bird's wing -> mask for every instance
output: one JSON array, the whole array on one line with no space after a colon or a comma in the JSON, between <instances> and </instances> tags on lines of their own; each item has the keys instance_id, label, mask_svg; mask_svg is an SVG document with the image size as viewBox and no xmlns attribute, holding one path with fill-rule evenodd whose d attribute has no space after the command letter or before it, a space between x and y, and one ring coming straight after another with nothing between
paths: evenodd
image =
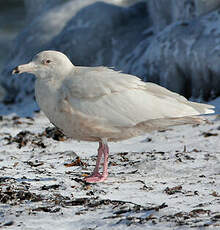
<instances>
[{"instance_id":1,"label":"bird's wing","mask_svg":"<svg viewBox=\"0 0 220 230\"><path fill-rule=\"evenodd\" d=\"M60 91L64 92L66 100L68 100L70 106L81 113L97 119L104 120L110 125L114 127L131 127L141 122L149 120L156 119L197 115L201 113L195 107L183 97L164 88L152 83L145 83L138 78L129 74L125 74L103 67L77 67L77 68L73 75L65 79Z\"/></svg>"},{"instance_id":2,"label":"bird's wing","mask_svg":"<svg viewBox=\"0 0 220 230\"><path fill-rule=\"evenodd\" d=\"M71 92L72 97L77 98L81 98L85 99L99 97L122 91L129 89L137 89L141 87L145 88L145 83L138 78L132 75L122 73L106 67L75 67L75 68L72 74L69 78L66 78L64 84L68 87Z\"/></svg>"}]
</instances>

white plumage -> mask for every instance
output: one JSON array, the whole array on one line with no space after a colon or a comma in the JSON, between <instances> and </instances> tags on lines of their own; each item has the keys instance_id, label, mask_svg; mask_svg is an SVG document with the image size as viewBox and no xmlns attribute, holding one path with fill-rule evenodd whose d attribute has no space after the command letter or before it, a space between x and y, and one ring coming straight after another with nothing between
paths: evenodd
<instances>
[{"instance_id":1,"label":"white plumage","mask_svg":"<svg viewBox=\"0 0 220 230\"><path fill-rule=\"evenodd\" d=\"M62 130L67 135L79 140L96 141L100 141L99 156L108 152L107 141L117 141L139 135L152 130L165 128L169 126L190 123L199 123L204 119L200 117L195 117L196 115L213 113L213 106L209 105L191 102L185 98L162 87L152 83L145 83L135 76L121 73L105 67L82 67L74 66L64 54L56 51L43 51L37 55L29 64L18 66L14 72L31 72L37 76L35 91L38 104L52 123ZM107 176L107 169L104 169L103 176L97 171L100 161L98 156L97 166L92 176L86 180L90 182L103 181Z\"/></svg>"}]
</instances>

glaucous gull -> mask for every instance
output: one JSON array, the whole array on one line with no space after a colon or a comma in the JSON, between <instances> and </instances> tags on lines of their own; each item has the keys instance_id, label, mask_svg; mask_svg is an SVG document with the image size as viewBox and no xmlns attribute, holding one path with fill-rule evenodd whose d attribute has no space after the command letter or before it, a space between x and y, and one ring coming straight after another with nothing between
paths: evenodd
<instances>
[{"instance_id":1,"label":"glaucous gull","mask_svg":"<svg viewBox=\"0 0 220 230\"><path fill-rule=\"evenodd\" d=\"M204 119L195 115L214 113L214 106L198 103L188 101L187 99L156 84L143 82L138 77L131 75L118 72L106 67L90 67L74 66L68 58L61 52L49 50L38 53L30 63L17 66L12 72L18 74L26 72L36 75L35 91L36 99L41 109L53 124L62 130L64 134L77 140L91 141L95 141L99 142L98 155L95 168L91 176L85 178L86 182L100 182L106 180L108 175L107 171L109 150L107 142L123 140L155 130L163 129L175 125L192 124L201 123ZM99 173L100 162L104 154L104 159L103 172Z\"/></svg>"}]
</instances>

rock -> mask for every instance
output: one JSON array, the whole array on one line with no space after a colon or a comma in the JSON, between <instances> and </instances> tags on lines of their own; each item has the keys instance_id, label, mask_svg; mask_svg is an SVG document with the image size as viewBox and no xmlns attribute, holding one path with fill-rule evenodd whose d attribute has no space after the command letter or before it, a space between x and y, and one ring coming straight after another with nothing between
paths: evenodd
<instances>
[{"instance_id":1,"label":"rock","mask_svg":"<svg viewBox=\"0 0 220 230\"><path fill-rule=\"evenodd\" d=\"M152 40L150 45L146 51L145 56L145 66L147 70L147 79L160 84L189 98L201 98L205 101L220 95L220 81L219 77L220 71L219 63L220 49L219 43L220 39L220 14L218 9L206 15L200 17L193 20L172 24L165 29L160 33L157 34Z\"/></svg>"},{"instance_id":2,"label":"rock","mask_svg":"<svg viewBox=\"0 0 220 230\"><path fill-rule=\"evenodd\" d=\"M4 101L10 103L23 101L28 98L34 100L34 76L26 75L21 78L11 77L11 70L19 64L27 62L38 52L47 49L55 49L65 53L75 65L85 65L89 66L104 65L138 76L145 80L158 83L189 98L200 98L207 100L220 96L219 58L220 18L218 8L220 4L220 0L194 0L185 0L181 1L165 0L132 1L137 3L132 5L130 0L105 0L101 2L94 0L70 0L65 2L58 0L54 1L50 0L42 1L36 11L40 10L41 14L35 17L18 36L14 43L14 48L0 77L3 87L8 91ZM26 5L29 9L29 18L34 7L34 1L26 0Z\"/></svg>"},{"instance_id":3,"label":"rock","mask_svg":"<svg viewBox=\"0 0 220 230\"><path fill-rule=\"evenodd\" d=\"M154 27L155 32L158 32L165 28L168 24L174 23L178 21L191 20L199 16L204 15L217 8L220 6L220 0L183 0L179 1L173 0L148 0L149 10L150 16L151 16Z\"/></svg>"},{"instance_id":4,"label":"rock","mask_svg":"<svg viewBox=\"0 0 220 230\"><path fill-rule=\"evenodd\" d=\"M24 0L25 7L27 16L27 23L31 22L33 19L34 18L40 15L49 9L50 9L55 6L61 3L63 1L61 0L38 0L36 5L36 0Z\"/></svg>"},{"instance_id":5,"label":"rock","mask_svg":"<svg viewBox=\"0 0 220 230\"><path fill-rule=\"evenodd\" d=\"M135 73L131 69L133 64L138 57L132 57L137 46L149 36L143 33L142 33L149 25L149 21L147 16L145 13L145 3L139 3L133 6L127 8L123 8L118 6L102 2L98 2L88 6L79 11L68 23L63 30L52 42L49 48L61 51L68 55L68 56L75 65L92 66L101 65L113 67L128 73ZM139 74L142 78L144 75ZM99 17L95 16L99 13Z\"/></svg>"},{"instance_id":6,"label":"rock","mask_svg":"<svg viewBox=\"0 0 220 230\"><path fill-rule=\"evenodd\" d=\"M5 90L0 84L0 102L3 101L6 94Z\"/></svg>"},{"instance_id":7,"label":"rock","mask_svg":"<svg viewBox=\"0 0 220 230\"><path fill-rule=\"evenodd\" d=\"M136 30L134 34L131 29L138 27L140 27L139 22L142 21L141 26L145 23L141 17L142 15L135 14L135 9L127 10L124 8L113 5L101 3L102 2L96 4L97 0L73 0L66 3L53 7L34 19L18 36L15 41L15 46L9 57L8 63L4 69L0 77L3 87L7 90L8 94L5 98L5 102L10 103L18 102L22 101L28 97L33 97L34 93L34 77L27 74L21 78L11 77L11 70L16 66L22 63L29 61L34 55L40 51L54 47L59 50L65 50L68 46L67 54L75 55L78 58L72 59L73 63L83 65L89 61L91 53L95 51L97 53L103 45L109 44L109 42L117 42L107 35L112 34L117 30L118 16L120 21L119 26L122 26L122 31L118 31L123 38L123 32L133 34L132 40L125 41L126 45L129 42L129 50L126 52L131 52L133 45L130 45L130 41L136 44L142 35L140 30ZM91 26L89 29L89 24L87 25L88 29L82 28L81 24L90 22ZM104 9L105 14L96 10L92 3L94 3L100 10ZM138 16L138 24L135 23L135 17L133 20L132 16ZM114 51L110 51L110 53L106 59L111 60L111 55ZM128 1L122 0L118 3L124 5ZM90 11L92 15L86 15L82 13ZM77 46L73 46L74 38L77 42ZM86 57L87 62L80 62ZM101 64L101 62L96 59L96 64ZM92 44L92 40L97 37L96 41ZM104 2L112 2L112 0L107 0ZM131 23L128 24L129 15ZM102 39L101 44L98 44L100 39ZM89 5L91 5L88 8L82 9ZM75 26L78 30L73 30ZM125 35L123 39L128 39ZM93 30L97 28L97 32ZM107 32L109 28L111 32ZM140 3L144 6L146 4ZM69 21L71 20L73 26ZM124 43L119 42L123 45ZM79 24L74 24L75 22Z\"/></svg>"}]
</instances>

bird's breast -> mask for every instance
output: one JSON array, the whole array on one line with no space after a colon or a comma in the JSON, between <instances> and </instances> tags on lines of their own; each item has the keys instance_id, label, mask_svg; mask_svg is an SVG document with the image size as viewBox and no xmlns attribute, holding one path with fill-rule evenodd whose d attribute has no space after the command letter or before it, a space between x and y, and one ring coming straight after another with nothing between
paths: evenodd
<instances>
[{"instance_id":1,"label":"bird's breast","mask_svg":"<svg viewBox=\"0 0 220 230\"><path fill-rule=\"evenodd\" d=\"M35 94L36 100L40 108L50 120L53 115L56 107L56 97L57 87L50 82L42 80L37 80L35 84Z\"/></svg>"},{"instance_id":2,"label":"bird's breast","mask_svg":"<svg viewBox=\"0 0 220 230\"><path fill-rule=\"evenodd\" d=\"M67 111L62 107L65 106L65 100L61 99L63 101L60 101L59 94L59 86L55 85L51 82L44 81L40 80L37 80L35 86L35 92L36 100L40 108L52 123L63 131L65 135L72 137L76 139L83 139L79 136L83 136L86 135L81 133L83 129L82 130L80 124L77 120L76 116L74 116L74 113L71 113ZM76 137L73 135L77 135Z\"/></svg>"}]
</instances>

